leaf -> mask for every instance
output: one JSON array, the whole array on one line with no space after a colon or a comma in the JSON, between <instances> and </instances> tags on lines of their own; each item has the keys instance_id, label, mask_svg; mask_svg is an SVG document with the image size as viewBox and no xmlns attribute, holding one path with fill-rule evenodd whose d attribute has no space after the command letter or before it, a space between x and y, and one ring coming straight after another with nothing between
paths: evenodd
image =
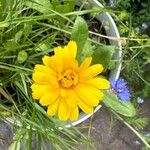
<instances>
[{"instance_id":1,"label":"leaf","mask_svg":"<svg viewBox=\"0 0 150 150\"><path fill-rule=\"evenodd\" d=\"M23 31L22 30L18 31L15 35L15 39L14 37L16 43L20 40L23 34Z\"/></svg>"},{"instance_id":2,"label":"leaf","mask_svg":"<svg viewBox=\"0 0 150 150\"><path fill-rule=\"evenodd\" d=\"M112 58L113 54L115 50L115 46L101 46L97 47L94 51L94 52L92 56L93 58L92 63L95 64L102 64L105 69L107 69L109 66L109 64Z\"/></svg>"},{"instance_id":3,"label":"leaf","mask_svg":"<svg viewBox=\"0 0 150 150\"><path fill-rule=\"evenodd\" d=\"M90 57L93 53L93 48L90 41L87 40L82 51L81 61L82 60L83 61L86 57Z\"/></svg>"},{"instance_id":4,"label":"leaf","mask_svg":"<svg viewBox=\"0 0 150 150\"><path fill-rule=\"evenodd\" d=\"M31 1L26 1L25 4L27 6L40 12L46 14L47 13L51 13L50 7L51 9L52 7L52 6L49 0L33 0Z\"/></svg>"},{"instance_id":5,"label":"leaf","mask_svg":"<svg viewBox=\"0 0 150 150\"><path fill-rule=\"evenodd\" d=\"M76 41L78 49L77 55L77 59L80 60L81 56L81 54L82 52L88 37L88 26L85 20L82 18L78 16L75 21L72 31L71 39L75 41Z\"/></svg>"},{"instance_id":6,"label":"leaf","mask_svg":"<svg viewBox=\"0 0 150 150\"><path fill-rule=\"evenodd\" d=\"M9 41L8 39L6 43L4 43L4 48L8 50L9 51L15 51L17 46L18 46L15 40L16 39L10 39Z\"/></svg>"},{"instance_id":7,"label":"leaf","mask_svg":"<svg viewBox=\"0 0 150 150\"><path fill-rule=\"evenodd\" d=\"M21 63L25 62L28 57L28 56L27 52L23 50L24 51L20 51L18 54L18 55L17 59L19 63Z\"/></svg>"},{"instance_id":8,"label":"leaf","mask_svg":"<svg viewBox=\"0 0 150 150\"><path fill-rule=\"evenodd\" d=\"M103 97L103 102L106 106L110 108L116 112L120 114L128 117L132 117L136 115L136 110L132 103L130 102L125 102L121 100L120 101L117 97L117 95L113 94L112 91L107 91L105 94L104 99Z\"/></svg>"},{"instance_id":9,"label":"leaf","mask_svg":"<svg viewBox=\"0 0 150 150\"><path fill-rule=\"evenodd\" d=\"M110 70L115 69L116 61L114 60L110 60L109 65L108 63L108 67L105 67Z\"/></svg>"},{"instance_id":10,"label":"leaf","mask_svg":"<svg viewBox=\"0 0 150 150\"><path fill-rule=\"evenodd\" d=\"M55 0L56 1L52 1L51 3L55 11L57 11L61 13L65 13L70 12L74 9L75 4L75 0L69 0L65 1Z\"/></svg>"}]
</instances>

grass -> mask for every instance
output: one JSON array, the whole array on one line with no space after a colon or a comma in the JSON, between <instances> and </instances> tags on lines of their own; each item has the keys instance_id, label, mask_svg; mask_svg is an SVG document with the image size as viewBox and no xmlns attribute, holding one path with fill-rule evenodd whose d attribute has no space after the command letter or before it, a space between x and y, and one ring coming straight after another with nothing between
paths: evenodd
<instances>
[{"instance_id":1,"label":"grass","mask_svg":"<svg viewBox=\"0 0 150 150\"><path fill-rule=\"evenodd\" d=\"M144 98L148 97L150 93L149 88L150 84L149 71L150 55L149 50L150 44L148 35L143 34L141 35L136 34L134 29L136 25L133 21L134 14L130 13L127 13L128 9L125 11L126 7L111 8L103 9L99 8L84 10L79 9L74 11L71 7L64 7L65 12L62 14L56 4L50 5L49 7L44 3L35 7L24 0L1 0L0 5L0 99L1 97L0 106L1 111L0 114L0 120L6 122L5 118L10 116L20 121L22 125L21 128L14 124L13 127L16 132L11 145L10 148L17 149L24 145L24 148L32 149L34 139L35 140L36 146L39 150L46 149L47 142L51 143L55 149L74 149L81 142L86 145L87 143L90 145L89 139L75 128L67 129L64 123L60 122L57 118L52 118L47 115L42 107L32 99L30 87L32 83L31 75L32 75L34 65L40 63L42 56L51 52L53 47L57 45L64 44L69 40L75 19L77 16L91 13L94 14L107 11L113 15L118 25L123 41L123 61L122 76L130 83L131 88L134 92L135 97L140 96ZM88 40L94 44L102 46L103 44L89 38ZM89 31L89 34L96 35L101 38L103 35ZM142 93L140 87L144 87ZM45 12L48 8L49 12ZM63 130L59 130L61 126ZM40 2L46 2L46 0ZM139 23L137 19L137 24Z\"/></svg>"},{"instance_id":2,"label":"grass","mask_svg":"<svg viewBox=\"0 0 150 150\"><path fill-rule=\"evenodd\" d=\"M43 14L26 6L24 1L12 0L14 1L1 1L0 6L1 11L0 16L1 16L0 29L0 81L1 85L0 89L1 97L0 107L1 111L0 116L1 114L0 120L6 122L5 118L10 116L20 121L21 125L20 127L14 124L13 127L16 132L14 137L13 142L10 146L10 149L20 149L21 145L25 148L32 149L32 139L38 142L34 142L37 149L45 149L46 141L50 143L56 149L74 149L74 146L79 144L81 140L84 143L89 143L87 138L81 134L78 130L72 127L72 129L67 129L64 123L60 122L57 118L51 118L46 114L45 109L41 107L32 99L30 86L32 82L31 77L33 70L34 64L40 63L42 56L52 51L51 48L65 41L70 33L62 23L68 21L69 26L72 24L71 19L67 16L76 15L84 12L76 12L64 15L61 14L55 11L51 13L47 14ZM90 13L86 11L83 13ZM58 20L54 18L57 16ZM78 136L81 139L77 139ZM59 24L59 19L61 20Z\"/></svg>"}]
</instances>

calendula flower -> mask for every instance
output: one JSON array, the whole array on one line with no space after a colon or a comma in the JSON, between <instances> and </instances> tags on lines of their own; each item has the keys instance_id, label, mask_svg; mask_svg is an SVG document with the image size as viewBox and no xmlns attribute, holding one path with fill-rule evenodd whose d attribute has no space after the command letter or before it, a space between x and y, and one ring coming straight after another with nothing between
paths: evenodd
<instances>
[{"instance_id":1,"label":"calendula flower","mask_svg":"<svg viewBox=\"0 0 150 150\"><path fill-rule=\"evenodd\" d=\"M39 103L43 106L47 106L47 111L48 115L52 116L57 115L59 119L65 121L68 119L72 120L77 120L79 113L79 108L84 112L88 114L93 112L93 107L97 106L99 102L103 97L103 92L99 89L108 89L110 85L108 81L101 77L95 77L104 70L102 64L97 64L90 66L93 57L88 57L82 62L80 66L78 66L78 61L76 60L77 48L76 42L70 41L67 46L62 47L58 46L59 47L54 48L54 55L50 57L51 56L44 56L42 59L44 65L37 64L34 69L33 78L34 82L32 86L31 85L32 90L32 94L33 98L39 100Z\"/></svg>"},{"instance_id":2,"label":"calendula flower","mask_svg":"<svg viewBox=\"0 0 150 150\"><path fill-rule=\"evenodd\" d=\"M126 85L127 83L121 78L117 79L119 80L110 79L111 89L117 96L119 99L125 101L129 101L131 96L129 91Z\"/></svg>"}]
</instances>

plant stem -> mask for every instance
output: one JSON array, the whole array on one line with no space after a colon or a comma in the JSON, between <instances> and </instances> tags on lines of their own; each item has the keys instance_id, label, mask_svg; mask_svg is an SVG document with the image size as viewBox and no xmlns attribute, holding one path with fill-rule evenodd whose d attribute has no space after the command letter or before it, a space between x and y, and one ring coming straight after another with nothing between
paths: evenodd
<instances>
[{"instance_id":1,"label":"plant stem","mask_svg":"<svg viewBox=\"0 0 150 150\"><path fill-rule=\"evenodd\" d=\"M150 148L150 145L149 144L138 131L137 131L127 122L118 114L112 110L110 110L114 113L113 114L117 116L117 118L121 121L129 128L136 134L139 139L141 139L141 141L145 144L147 148Z\"/></svg>"}]
</instances>

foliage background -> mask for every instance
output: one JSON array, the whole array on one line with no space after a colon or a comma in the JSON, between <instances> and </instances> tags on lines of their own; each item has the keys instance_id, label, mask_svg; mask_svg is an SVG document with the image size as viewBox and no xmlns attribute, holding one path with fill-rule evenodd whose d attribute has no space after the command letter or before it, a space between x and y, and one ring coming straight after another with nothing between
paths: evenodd
<instances>
[{"instance_id":1,"label":"foliage background","mask_svg":"<svg viewBox=\"0 0 150 150\"><path fill-rule=\"evenodd\" d=\"M64 127L58 120L51 120L51 124L46 118L47 117L42 108L35 104L32 100L29 90L32 82L31 79L33 65L41 62L41 57L46 54L51 52L51 47L55 47L59 43L65 44L68 39L67 39L71 32L70 26L73 26L72 18L77 15L80 15L81 12L74 13L64 16L58 11L60 10L66 12L70 11L71 7L67 7L61 8L60 1L52 1L53 5L50 5L48 0L42 1L44 8L42 7L38 5L31 6L31 3L24 0L1 0L0 3L0 67L0 85L5 88L0 88L0 92L2 93L1 98L5 101L0 102L1 116L11 114L18 117L23 125L22 128L14 127L17 130L12 143L11 147L15 148L20 146L21 142L26 143L30 150L32 146L32 127L36 128L37 132L36 140L38 143L42 142L41 149L45 144L42 139L48 138L48 140L54 143L55 148L60 149L61 147L68 148L73 148L73 145L80 143L72 132ZM150 4L149 0L125 0L107 1L102 0L102 3L106 6L106 10L109 11L117 23L121 36L126 39L122 41L123 49L123 66L121 75L125 78L133 92L133 99L138 110L140 110L139 106L136 102L138 97L146 99L150 97L150 42L149 38L150 20ZM136 127L139 131L148 124L148 118L138 118L141 116L137 116L134 118L123 118L129 123ZM74 128L74 133L80 135L88 144L89 140ZM58 134L58 127L60 126L65 129ZM46 8L53 8L52 14L49 13ZM68 22L66 27L63 26L64 20ZM62 139L61 134L67 136L67 139ZM46 130L44 128L50 124L52 125ZM22 98L26 99L26 103L21 101ZM27 129L28 124L31 124L31 128ZM61 17L55 17L56 14ZM61 39L66 39L66 41L62 41ZM57 123L57 127L53 125ZM10 107L5 107L5 104ZM3 122L3 117L0 118ZM15 94L11 94L15 92ZM50 131L54 130L54 132Z\"/></svg>"}]
</instances>

